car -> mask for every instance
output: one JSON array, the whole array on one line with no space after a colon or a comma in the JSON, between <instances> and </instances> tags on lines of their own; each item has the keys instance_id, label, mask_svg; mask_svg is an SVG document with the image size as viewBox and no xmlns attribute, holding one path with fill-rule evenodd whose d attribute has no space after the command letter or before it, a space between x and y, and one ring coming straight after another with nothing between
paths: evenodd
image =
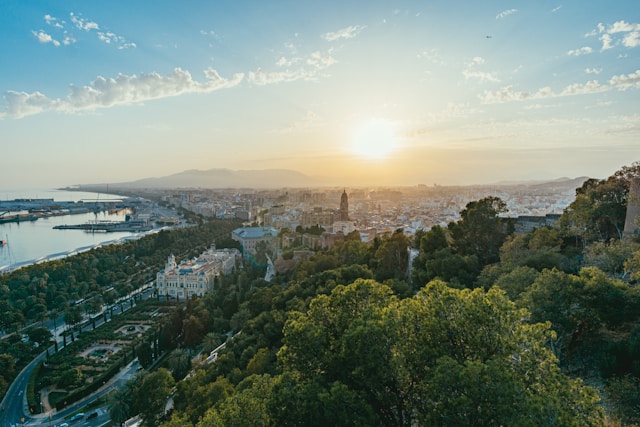
<instances>
[{"instance_id":1,"label":"car","mask_svg":"<svg viewBox=\"0 0 640 427\"><path fill-rule=\"evenodd\" d=\"M62 423L57 426L58 427L69 427L69 424L65 422Z\"/></svg>"},{"instance_id":2,"label":"car","mask_svg":"<svg viewBox=\"0 0 640 427\"><path fill-rule=\"evenodd\" d=\"M89 420L97 417L98 415L98 413L97 412L93 412L91 413L87 416L87 420Z\"/></svg>"},{"instance_id":3,"label":"car","mask_svg":"<svg viewBox=\"0 0 640 427\"><path fill-rule=\"evenodd\" d=\"M71 417L69 421L72 422L79 420L84 418L85 414L83 413L79 413Z\"/></svg>"}]
</instances>

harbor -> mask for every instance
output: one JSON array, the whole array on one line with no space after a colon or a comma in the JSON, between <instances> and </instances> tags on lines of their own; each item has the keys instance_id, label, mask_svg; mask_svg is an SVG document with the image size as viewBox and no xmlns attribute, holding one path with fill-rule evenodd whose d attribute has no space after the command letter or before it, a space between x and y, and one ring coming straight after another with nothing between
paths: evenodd
<instances>
[{"instance_id":1,"label":"harbor","mask_svg":"<svg viewBox=\"0 0 640 427\"><path fill-rule=\"evenodd\" d=\"M101 221L97 220L74 225L58 225L53 227L53 229L66 230L83 230L89 232L142 232L151 230L153 227L143 220L128 219L124 221L113 221L105 220Z\"/></svg>"}]
</instances>

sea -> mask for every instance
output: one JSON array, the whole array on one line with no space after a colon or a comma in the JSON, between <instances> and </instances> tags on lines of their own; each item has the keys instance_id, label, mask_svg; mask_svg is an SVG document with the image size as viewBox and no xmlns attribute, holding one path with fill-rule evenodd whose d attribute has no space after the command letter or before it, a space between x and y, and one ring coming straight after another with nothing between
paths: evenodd
<instances>
[{"instance_id":1,"label":"sea","mask_svg":"<svg viewBox=\"0 0 640 427\"><path fill-rule=\"evenodd\" d=\"M121 221L125 220L126 212L122 211L116 213L100 212L46 217L33 221L0 224L0 240L7 242L0 246L0 272L10 271L18 267L48 260L61 258L76 251L82 251L105 244L116 243L135 234L130 232L114 232L110 233L90 232L82 230L58 230L52 228L57 225L73 225L95 220L108 220ZM122 199L126 196L112 194L84 192L52 189L0 189L0 200L11 200L25 198L50 199L57 201L80 201L93 202L103 200Z\"/></svg>"}]
</instances>

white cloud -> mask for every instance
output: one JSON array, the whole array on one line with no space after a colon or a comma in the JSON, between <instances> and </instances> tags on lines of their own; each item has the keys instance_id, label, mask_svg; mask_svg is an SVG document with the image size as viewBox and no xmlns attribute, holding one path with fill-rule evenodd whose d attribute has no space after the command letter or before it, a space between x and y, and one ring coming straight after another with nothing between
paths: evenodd
<instances>
[{"instance_id":1,"label":"white cloud","mask_svg":"<svg viewBox=\"0 0 640 427\"><path fill-rule=\"evenodd\" d=\"M609 28L607 32L610 34L618 33L620 32L624 32L639 31L640 29L640 24L626 23L628 22L622 21L617 21Z\"/></svg>"},{"instance_id":2,"label":"white cloud","mask_svg":"<svg viewBox=\"0 0 640 427\"><path fill-rule=\"evenodd\" d=\"M521 91L515 91L512 86L507 86L497 91L485 91L480 97L482 103L487 104L505 103L507 102L551 98L599 93L614 90L640 89L640 69L633 73L626 75L620 75L612 77L607 84L601 84L596 80L592 80L585 83L577 83L566 86L563 90L558 93L554 92L551 88L545 87L533 93Z\"/></svg>"},{"instance_id":3,"label":"white cloud","mask_svg":"<svg viewBox=\"0 0 640 427\"><path fill-rule=\"evenodd\" d=\"M65 45L69 45L74 43L77 41L72 35L68 34L65 33L65 36L63 40L63 44Z\"/></svg>"},{"instance_id":4,"label":"white cloud","mask_svg":"<svg viewBox=\"0 0 640 427\"><path fill-rule=\"evenodd\" d=\"M623 39L622 44L626 47L627 47L631 48L640 46L640 31L634 31L625 35Z\"/></svg>"},{"instance_id":5,"label":"white cloud","mask_svg":"<svg viewBox=\"0 0 640 427\"><path fill-rule=\"evenodd\" d=\"M593 74L597 75L601 73L602 72L602 68L586 68L585 71L585 73L589 74Z\"/></svg>"},{"instance_id":6,"label":"white cloud","mask_svg":"<svg viewBox=\"0 0 640 427\"><path fill-rule=\"evenodd\" d=\"M117 35L112 32L108 31L106 32L102 32L98 31L97 34L99 39L107 44L113 44L118 46L118 49L135 48L136 44L131 42L127 42L125 38L121 36Z\"/></svg>"},{"instance_id":7,"label":"white cloud","mask_svg":"<svg viewBox=\"0 0 640 427\"><path fill-rule=\"evenodd\" d=\"M312 53L306 61L307 64L317 67L319 69L323 69L332 65L338 61L331 56L330 52L325 54L321 52L317 51Z\"/></svg>"},{"instance_id":8,"label":"white cloud","mask_svg":"<svg viewBox=\"0 0 640 427\"><path fill-rule=\"evenodd\" d=\"M366 28L367 26L357 25L355 26L350 26L339 30L334 32L329 32L322 35L322 38L327 41L332 42L341 39L350 39L356 37L360 32Z\"/></svg>"},{"instance_id":9,"label":"white cloud","mask_svg":"<svg viewBox=\"0 0 640 427\"><path fill-rule=\"evenodd\" d=\"M463 71L463 75L466 80L475 79L479 80L481 82L499 82L500 80L491 73L477 70L477 67L483 66L486 62L484 58L477 56L472 59L473 60L467 64L467 68Z\"/></svg>"},{"instance_id":10,"label":"white cloud","mask_svg":"<svg viewBox=\"0 0 640 427\"><path fill-rule=\"evenodd\" d=\"M558 11L562 8L562 5L560 5L556 7L551 10L551 13L554 13Z\"/></svg>"},{"instance_id":11,"label":"white cloud","mask_svg":"<svg viewBox=\"0 0 640 427\"><path fill-rule=\"evenodd\" d=\"M76 15L72 12L70 14L70 18L77 28L85 31L94 30L98 30L100 29L99 25L95 22L87 20L81 17Z\"/></svg>"},{"instance_id":12,"label":"white cloud","mask_svg":"<svg viewBox=\"0 0 640 427\"><path fill-rule=\"evenodd\" d=\"M602 41L602 45L601 50L604 51L613 48L612 39L611 35L607 34L603 34L600 38L600 41Z\"/></svg>"},{"instance_id":13,"label":"white cloud","mask_svg":"<svg viewBox=\"0 0 640 427\"><path fill-rule=\"evenodd\" d=\"M50 43L57 47L60 46L60 42L56 40L50 35L46 33L42 30L38 31L32 31L32 33L40 43L47 44L45 43Z\"/></svg>"},{"instance_id":14,"label":"white cloud","mask_svg":"<svg viewBox=\"0 0 640 427\"><path fill-rule=\"evenodd\" d=\"M609 83L611 86L616 88L620 90L626 90L630 88L640 88L640 69L633 73L626 75L621 75L612 77Z\"/></svg>"},{"instance_id":15,"label":"white cloud","mask_svg":"<svg viewBox=\"0 0 640 427\"><path fill-rule=\"evenodd\" d=\"M285 82L289 82L302 79L307 79L312 78L313 74L302 69L290 71L291 70L276 72L266 72L259 69L254 72L249 72L248 77L248 81L254 84L261 86Z\"/></svg>"},{"instance_id":16,"label":"white cloud","mask_svg":"<svg viewBox=\"0 0 640 427\"><path fill-rule=\"evenodd\" d=\"M58 19L48 14L47 13L44 17L45 20L47 24L56 28L62 29L63 27L62 23L60 23Z\"/></svg>"},{"instance_id":17,"label":"white cloud","mask_svg":"<svg viewBox=\"0 0 640 427\"><path fill-rule=\"evenodd\" d=\"M205 70L206 81L200 82L194 80L188 71L177 68L171 74L163 75L155 73L128 76L121 74L114 78L105 78L100 76L88 85L79 87L72 85L68 96L63 99L51 99L39 92L32 93L9 91L5 93L6 108L4 116L19 118L47 111L58 111L72 113L126 104L139 103L150 100L176 96L186 93L206 93L225 88L237 86L244 78L244 74L234 74L231 79L222 78L213 68Z\"/></svg>"},{"instance_id":18,"label":"white cloud","mask_svg":"<svg viewBox=\"0 0 640 427\"><path fill-rule=\"evenodd\" d=\"M515 9L508 9L510 10L505 10L496 15L496 20L500 19L504 19L504 18L517 12L519 10Z\"/></svg>"},{"instance_id":19,"label":"white cloud","mask_svg":"<svg viewBox=\"0 0 640 427\"><path fill-rule=\"evenodd\" d=\"M574 50L569 50L566 55L573 56L579 56L589 54L593 52L593 48L587 46Z\"/></svg>"},{"instance_id":20,"label":"white cloud","mask_svg":"<svg viewBox=\"0 0 640 427\"><path fill-rule=\"evenodd\" d=\"M491 73L483 72L480 71L464 70L463 75L467 80L472 79L476 79L482 82L497 82L501 81Z\"/></svg>"},{"instance_id":21,"label":"white cloud","mask_svg":"<svg viewBox=\"0 0 640 427\"><path fill-rule=\"evenodd\" d=\"M632 48L640 46L640 24L636 23L631 23L621 20L622 21L617 21L607 27L603 23L599 23L595 29L585 35L586 37L593 36L600 34L599 39L602 43L601 51L605 51L614 48L615 46L622 45L629 48Z\"/></svg>"}]
</instances>

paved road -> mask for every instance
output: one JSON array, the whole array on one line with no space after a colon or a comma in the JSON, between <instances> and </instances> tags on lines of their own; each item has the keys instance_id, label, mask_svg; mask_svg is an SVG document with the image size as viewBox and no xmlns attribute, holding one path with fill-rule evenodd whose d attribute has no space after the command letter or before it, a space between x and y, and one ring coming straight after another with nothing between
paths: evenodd
<instances>
[{"instance_id":1,"label":"paved road","mask_svg":"<svg viewBox=\"0 0 640 427\"><path fill-rule=\"evenodd\" d=\"M28 381L36 365L45 358L46 353L44 351L26 367L21 372L12 383L0 405L0 427L29 426L51 426L62 422L72 414L114 389L122 386L140 368L136 360L130 364L95 393L79 402L70 406L59 412L50 414L39 414L34 416L29 413L26 396L26 392ZM133 306L127 302L114 305L113 315L119 315ZM87 421L89 424L82 424L74 423L74 427L87 426L101 426L107 424L100 424L104 414L100 414L97 418ZM147 299L153 294L153 287L138 292L143 299ZM105 316L100 315L95 320L95 328L105 323ZM83 326L82 331L89 331L93 329L93 322L89 321ZM111 316L106 316L108 322ZM52 346L49 351L54 351Z\"/></svg>"}]
</instances>

